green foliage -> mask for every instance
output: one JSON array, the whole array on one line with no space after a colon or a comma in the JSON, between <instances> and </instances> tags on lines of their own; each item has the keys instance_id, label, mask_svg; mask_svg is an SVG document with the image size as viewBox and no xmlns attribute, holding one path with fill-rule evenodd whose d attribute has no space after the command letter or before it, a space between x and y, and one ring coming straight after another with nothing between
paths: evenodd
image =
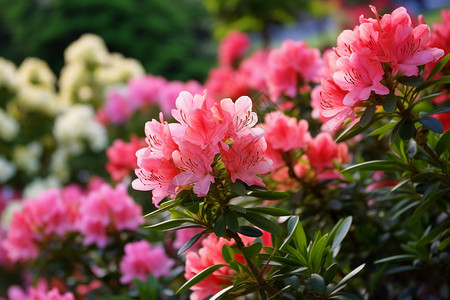
<instances>
[{"instance_id":1,"label":"green foliage","mask_svg":"<svg viewBox=\"0 0 450 300\"><path fill-rule=\"evenodd\" d=\"M214 61L213 47L210 43L210 37L207 13L198 2L185 0L176 1L172 0L91 0L69 1L62 0L48 1L26 0L0 0L0 25L0 39L2 43L0 54L18 64L26 57L31 56L38 57L47 61L57 74L63 64L63 53L65 48L84 33L95 33L104 39L110 51L121 53L128 57L136 58L142 62L147 72L164 76L169 79L187 80L192 79L203 80Z\"/></svg>"}]
</instances>

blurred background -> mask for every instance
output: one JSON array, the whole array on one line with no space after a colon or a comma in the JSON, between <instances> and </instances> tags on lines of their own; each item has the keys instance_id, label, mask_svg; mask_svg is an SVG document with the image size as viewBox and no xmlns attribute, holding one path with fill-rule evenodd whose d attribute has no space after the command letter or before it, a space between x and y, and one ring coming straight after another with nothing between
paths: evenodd
<instances>
[{"instance_id":1,"label":"blurred background","mask_svg":"<svg viewBox=\"0 0 450 300\"><path fill-rule=\"evenodd\" d=\"M381 13L401 5L406 7L413 14L424 14L427 22L439 19L438 9L450 4L450 0L403 0L399 1L381 0L374 1L356 0L212 0L76 0L0 0L0 56L12 61L18 66L27 56L37 57L46 61L55 74L59 74L64 62L64 49L84 33L95 33L104 39L109 50L139 60L144 66L146 73L160 75L171 80L182 80L195 79L201 81L205 80L209 69L215 64L218 41L232 29L247 32L251 37L253 47L272 45L276 46L284 39L306 39L311 46L323 48L334 44L338 31L353 26L361 14L371 15L367 4L374 4Z\"/></svg>"}]
</instances>

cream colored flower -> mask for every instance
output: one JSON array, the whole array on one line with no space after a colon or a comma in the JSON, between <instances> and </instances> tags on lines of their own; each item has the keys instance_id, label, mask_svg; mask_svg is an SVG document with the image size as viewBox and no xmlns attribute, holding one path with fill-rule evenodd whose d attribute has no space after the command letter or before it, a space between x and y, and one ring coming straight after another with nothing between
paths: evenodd
<instances>
[{"instance_id":1,"label":"cream colored flower","mask_svg":"<svg viewBox=\"0 0 450 300\"><path fill-rule=\"evenodd\" d=\"M30 199L38 197L41 193L47 190L54 188L60 188L61 184L58 179L52 176L50 176L46 178L36 178L29 184L25 187L23 195L24 199Z\"/></svg>"},{"instance_id":2,"label":"cream colored flower","mask_svg":"<svg viewBox=\"0 0 450 300\"><path fill-rule=\"evenodd\" d=\"M77 40L68 46L64 54L66 63L80 62L90 64L103 64L107 61L108 52L107 48L103 40L99 36L92 34L84 34Z\"/></svg>"},{"instance_id":3,"label":"cream colored flower","mask_svg":"<svg viewBox=\"0 0 450 300\"><path fill-rule=\"evenodd\" d=\"M94 75L96 81L103 85L110 85L120 83L127 83L130 78L135 77L142 76L145 72L143 67L140 62L134 59L130 58L125 58L122 54L114 53L110 55L106 65L100 67L95 70Z\"/></svg>"},{"instance_id":4,"label":"cream colored flower","mask_svg":"<svg viewBox=\"0 0 450 300\"><path fill-rule=\"evenodd\" d=\"M0 107L0 139L4 140L5 141L11 141L16 137L18 133L20 128L19 123L2 109Z\"/></svg>"},{"instance_id":5,"label":"cream colored flower","mask_svg":"<svg viewBox=\"0 0 450 300\"><path fill-rule=\"evenodd\" d=\"M26 86L30 85L39 87L51 91L55 91L56 78L46 62L37 58L30 57L25 59L19 67L16 74L17 78L18 85L22 86Z\"/></svg>"},{"instance_id":6,"label":"cream colored flower","mask_svg":"<svg viewBox=\"0 0 450 300\"><path fill-rule=\"evenodd\" d=\"M51 116L56 114L58 110L56 94L50 90L37 87L29 85L31 86L22 86L19 90L16 96L15 100L19 108L25 109L29 111L36 111L44 113Z\"/></svg>"},{"instance_id":7,"label":"cream colored flower","mask_svg":"<svg viewBox=\"0 0 450 300\"><path fill-rule=\"evenodd\" d=\"M15 88L17 84L16 77L16 66L11 62L1 57L0 58L0 87Z\"/></svg>"},{"instance_id":8,"label":"cream colored flower","mask_svg":"<svg viewBox=\"0 0 450 300\"><path fill-rule=\"evenodd\" d=\"M27 145L23 145L15 146L13 150L13 161L18 169L25 171L29 176L35 174L41 168L40 157L42 156L43 148L42 144L38 142L33 142Z\"/></svg>"},{"instance_id":9,"label":"cream colored flower","mask_svg":"<svg viewBox=\"0 0 450 300\"><path fill-rule=\"evenodd\" d=\"M16 174L16 169L15 165L10 162L4 157L0 155L0 183L4 183L6 182Z\"/></svg>"}]
</instances>

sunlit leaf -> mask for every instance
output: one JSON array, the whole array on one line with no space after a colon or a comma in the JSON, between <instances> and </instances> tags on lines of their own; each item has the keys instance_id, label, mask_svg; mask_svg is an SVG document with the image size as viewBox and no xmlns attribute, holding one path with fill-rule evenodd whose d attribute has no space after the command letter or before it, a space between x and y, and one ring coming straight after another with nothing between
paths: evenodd
<instances>
[{"instance_id":1,"label":"sunlit leaf","mask_svg":"<svg viewBox=\"0 0 450 300\"><path fill-rule=\"evenodd\" d=\"M219 265L214 265L207 268L201 272L197 274L179 288L176 293L177 294L181 293L185 291L204 280L213 273L217 270L228 265L223 264L217 264Z\"/></svg>"}]
</instances>

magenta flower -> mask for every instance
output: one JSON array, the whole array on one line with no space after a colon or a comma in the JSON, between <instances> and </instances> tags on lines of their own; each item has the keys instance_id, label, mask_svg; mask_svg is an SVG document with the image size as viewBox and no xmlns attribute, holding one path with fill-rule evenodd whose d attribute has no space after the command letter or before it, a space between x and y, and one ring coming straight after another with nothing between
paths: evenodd
<instances>
[{"instance_id":1,"label":"magenta flower","mask_svg":"<svg viewBox=\"0 0 450 300\"><path fill-rule=\"evenodd\" d=\"M138 279L144 282L149 273L156 277L168 276L175 262L167 256L163 247L161 246L154 246L144 240L142 241L132 242L125 245L125 254L120 263L120 271L121 275L120 282L124 284L132 283L133 279Z\"/></svg>"}]
</instances>

